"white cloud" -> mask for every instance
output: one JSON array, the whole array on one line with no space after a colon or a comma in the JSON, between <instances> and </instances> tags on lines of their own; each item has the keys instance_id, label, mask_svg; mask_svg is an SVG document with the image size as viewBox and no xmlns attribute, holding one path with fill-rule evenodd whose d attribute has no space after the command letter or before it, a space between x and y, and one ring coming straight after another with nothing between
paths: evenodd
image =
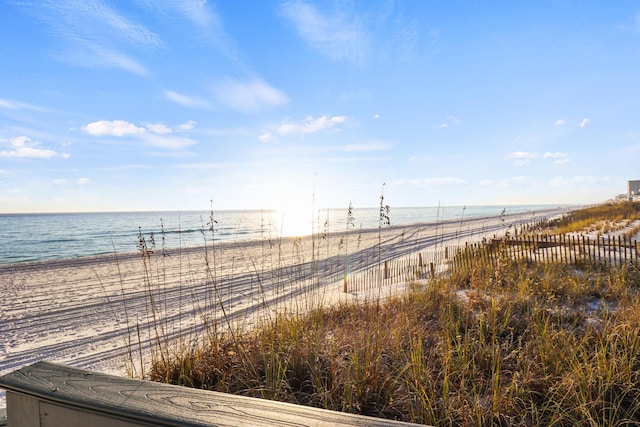
<instances>
[{"instance_id":1,"label":"white cloud","mask_svg":"<svg viewBox=\"0 0 640 427\"><path fill-rule=\"evenodd\" d=\"M460 118L456 116L450 115L440 125L436 126L437 128L444 129L448 128L452 125L456 125L460 123L461 122Z\"/></svg>"},{"instance_id":2,"label":"white cloud","mask_svg":"<svg viewBox=\"0 0 640 427\"><path fill-rule=\"evenodd\" d=\"M139 127L127 121L121 120L107 121L102 120L90 123L83 127L86 132L95 136L115 136L120 137L129 136L136 137L149 145L169 149L182 149L197 144L196 140L190 138L173 135L173 130L164 124L158 123L153 124L148 123L143 127ZM196 122L190 121L178 126L179 130L187 130L192 129Z\"/></svg>"},{"instance_id":3,"label":"white cloud","mask_svg":"<svg viewBox=\"0 0 640 427\"><path fill-rule=\"evenodd\" d=\"M346 116L333 116L333 117L325 115L315 119L311 116L307 117L303 124L284 124L278 127L277 133L281 135L300 134L311 134L331 128L338 124L344 123L346 120Z\"/></svg>"},{"instance_id":4,"label":"white cloud","mask_svg":"<svg viewBox=\"0 0 640 427\"><path fill-rule=\"evenodd\" d=\"M145 126L148 131L158 134L169 134L173 132L173 130L165 125L163 124L155 124L149 123L145 124Z\"/></svg>"},{"instance_id":5,"label":"white cloud","mask_svg":"<svg viewBox=\"0 0 640 427\"><path fill-rule=\"evenodd\" d=\"M210 8L208 6L206 0L183 0L172 2L187 18L200 27L206 28L212 25L216 27L220 27L220 17Z\"/></svg>"},{"instance_id":6,"label":"white cloud","mask_svg":"<svg viewBox=\"0 0 640 427\"><path fill-rule=\"evenodd\" d=\"M266 132L262 134L257 138L262 142L266 142L265 143L269 142L273 142L277 140L277 138L273 136L273 134L269 132Z\"/></svg>"},{"instance_id":7,"label":"white cloud","mask_svg":"<svg viewBox=\"0 0 640 427\"><path fill-rule=\"evenodd\" d=\"M533 161L539 159L552 159L554 164L559 165L568 163L570 161L568 153L552 152L546 152L542 154L534 152L517 151L507 154L507 158L513 161L514 165L519 166L524 166L529 164Z\"/></svg>"},{"instance_id":8,"label":"white cloud","mask_svg":"<svg viewBox=\"0 0 640 427\"><path fill-rule=\"evenodd\" d=\"M108 135L121 137L127 135L140 135L146 132L145 128L138 127L133 124L123 120L114 120L112 121L101 120L90 123L83 127L83 130L88 133L95 136L104 136Z\"/></svg>"},{"instance_id":9,"label":"white cloud","mask_svg":"<svg viewBox=\"0 0 640 427\"><path fill-rule=\"evenodd\" d=\"M38 111L44 111L43 108L26 103L15 101L8 100L0 98L0 108L3 108L15 110L19 110L24 109Z\"/></svg>"},{"instance_id":10,"label":"white cloud","mask_svg":"<svg viewBox=\"0 0 640 427\"><path fill-rule=\"evenodd\" d=\"M561 153L557 152L553 153L549 152L545 152L542 156L542 158L547 159L553 159L555 164L559 165L568 163L570 161L569 157L567 153Z\"/></svg>"},{"instance_id":11,"label":"white cloud","mask_svg":"<svg viewBox=\"0 0 640 427\"><path fill-rule=\"evenodd\" d=\"M288 98L285 93L271 86L262 80L257 79L247 82L241 82L229 79L227 81L214 87L214 93L219 102L226 106L238 111L245 112L255 112L270 107L274 107L284 105L288 102Z\"/></svg>"},{"instance_id":12,"label":"white cloud","mask_svg":"<svg viewBox=\"0 0 640 427\"><path fill-rule=\"evenodd\" d=\"M373 117L376 119L379 119L380 117L380 115L376 113L376 115L375 113Z\"/></svg>"},{"instance_id":13,"label":"white cloud","mask_svg":"<svg viewBox=\"0 0 640 427\"><path fill-rule=\"evenodd\" d=\"M351 152L379 151L390 150L392 147L390 144L382 142L372 142L367 144L348 144L343 147L344 151Z\"/></svg>"},{"instance_id":14,"label":"white cloud","mask_svg":"<svg viewBox=\"0 0 640 427\"><path fill-rule=\"evenodd\" d=\"M181 94L170 90L166 90L162 92L166 98L176 103L185 107L204 108L209 108L211 105L207 100L197 97Z\"/></svg>"},{"instance_id":15,"label":"white cloud","mask_svg":"<svg viewBox=\"0 0 640 427\"><path fill-rule=\"evenodd\" d=\"M193 129L197 123L196 121L190 120L186 122L179 125L178 124L178 129L182 131L188 131Z\"/></svg>"},{"instance_id":16,"label":"white cloud","mask_svg":"<svg viewBox=\"0 0 640 427\"><path fill-rule=\"evenodd\" d=\"M366 62L370 49L370 37L360 15L342 9L331 15L321 13L315 6L303 1L290 1L284 3L281 8L282 15L291 22L298 33L310 46L329 58L333 60L340 60L344 59L351 62L361 64Z\"/></svg>"},{"instance_id":17,"label":"white cloud","mask_svg":"<svg viewBox=\"0 0 640 427\"><path fill-rule=\"evenodd\" d=\"M17 109L17 107L15 104L15 103L2 99L0 99L0 107L10 109Z\"/></svg>"},{"instance_id":18,"label":"white cloud","mask_svg":"<svg viewBox=\"0 0 640 427\"><path fill-rule=\"evenodd\" d=\"M553 178L549 181L550 185L555 187L570 186L582 186L586 187L601 186L607 186L617 182L606 176L603 177L599 176L576 176L568 177L562 176L558 176Z\"/></svg>"},{"instance_id":19,"label":"white cloud","mask_svg":"<svg viewBox=\"0 0 640 427\"><path fill-rule=\"evenodd\" d=\"M529 164L532 160L536 159L540 156L535 153L519 151L507 154L507 158L513 161L516 166L523 166Z\"/></svg>"},{"instance_id":20,"label":"white cloud","mask_svg":"<svg viewBox=\"0 0 640 427\"><path fill-rule=\"evenodd\" d=\"M586 118L582 118L584 119L580 122L579 126L582 128L583 128L589 123L590 119Z\"/></svg>"},{"instance_id":21,"label":"white cloud","mask_svg":"<svg viewBox=\"0 0 640 427\"><path fill-rule=\"evenodd\" d=\"M536 179L528 176L515 176L502 180L497 183L497 188L518 188L529 187L533 185L536 181Z\"/></svg>"},{"instance_id":22,"label":"white cloud","mask_svg":"<svg viewBox=\"0 0 640 427\"><path fill-rule=\"evenodd\" d=\"M430 177L432 178L414 179L404 179L397 181L392 184L397 185L401 185L406 184L414 187L431 189L438 188L449 187L453 187L467 184L467 181L463 179L454 177Z\"/></svg>"},{"instance_id":23,"label":"white cloud","mask_svg":"<svg viewBox=\"0 0 640 427\"><path fill-rule=\"evenodd\" d=\"M65 178L58 178L53 180L53 183L57 185L65 185L69 183L69 180ZM76 180L75 179L75 183L79 185L84 185L90 182L90 179L86 177L83 177Z\"/></svg>"},{"instance_id":24,"label":"white cloud","mask_svg":"<svg viewBox=\"0 0 640 427\"><path fill-rule=\"evenodd\" d=\"M559 119L555 121L555 125L557 126L561 126L565 124L566 122L566 120L564 119Z\"/></svg>"},{"instance_id":25,"label":"white cloud","mask_svg":"<svg viewBox=\"0 0 640 427\"><path fill-rule=\"evenodd\" d=\"M481 188L489 188L494 186L495 184L496 183L492 180L488 179L483 179L479 181L477 185Z\"/></svg>"},{"instance_id":26,"label":"white cloud","mask_svg":"<svg viewBox=\"0 0 640 427\"><path fill-rule=\"evenodd\" d=\"M190 138L174 136L167 136L147 133L141 138L150 145L162 148L171 149L181 149L197 144L196 140Z\"/></svg>"},{"instance_id":27,"label":"white cloud","mask_svg":"<svg viewBox=\"0 0 640 427\"><path fill-rule=\"evenodd\" d=\"M25 136L20 136L9 140L9 150L0 150L0 158L50 158L58 155L55 151L43 148L39 148L39 143L31 140L31 139Z\"/></svg>"}]
</instances>

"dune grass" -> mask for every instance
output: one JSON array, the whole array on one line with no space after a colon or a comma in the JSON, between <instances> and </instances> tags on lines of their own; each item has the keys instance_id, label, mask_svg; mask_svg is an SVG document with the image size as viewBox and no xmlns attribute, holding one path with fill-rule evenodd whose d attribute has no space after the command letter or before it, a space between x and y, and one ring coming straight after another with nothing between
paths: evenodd
<instances>
[{"instance_id":1,"label":"dune grass","mask_svg":"<svg viewBox=\"0 0 640 427\"><path fill-rule=\"evenodd\" d=\"M618 269L585 263L578 266L559 263L535 263L511 260L505 253L496 264L488 264L479 256L474 264L451 271L445 276L409 284L406 292L384 299L371 297L363 302L292 311L281 310L257 328L221 327L200 342L173 346L160 340L160 357L154 357L149 376L152 380L385 418L442 426L449 425L628 425L640 423L640 271L634 265ZM573 213L572 218L605 218L617 212L616 207L609 212Z\"/></svg>"},{"instance_id":2,"label":"dune grass","mask_svg":"<svg viewBox=\"0 0 640 427\"><path fill-rule=\"evenodd\" d=\"M283 316L259 329L238 334L215 337L204 347L195 347L170 363L155 362L151 375L153 380L367 415L437 425L552 425L622 425L626 422L640 422L640 307L637 292L640 276L636 269L579 271L561 264L538 266L506 262L499 272L480 267L423 285L416 284L408 293L387 300L317 309L305 315Z\"/></svg>"},{"instance_id":3,"label":"dune grass","mask_svg":"<svg viewBox=\"0 0 640 427\"><path fill-rule=\"evenodd\" d=\"M565 217L555 222L556 232L559 234L571 232L580 232L596 226L604 232L610 231L613 223L640 220L640 203L636 202L619 202L621 203L605 204L591 207L574 211Z\"/></svg>"}]
</instances>

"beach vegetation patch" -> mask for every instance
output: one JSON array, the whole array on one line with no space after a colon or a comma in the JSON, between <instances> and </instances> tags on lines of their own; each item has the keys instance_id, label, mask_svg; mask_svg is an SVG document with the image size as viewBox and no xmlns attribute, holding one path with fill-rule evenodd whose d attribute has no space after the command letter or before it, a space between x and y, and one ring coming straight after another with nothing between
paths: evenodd
<instances>
[{"instance_id":1,"label":"beach vegetation patch","mask_svg":"<svg viewBox=\"0 0 640 427\"><path fill-rule=\"evenodd\" d=\"M166 350L153 360L148 376L157 381L391 419L435 425L630 425L640 423L640 271L637 264L605 265L590 262L570 263L559 259L537 260L514 258L508 245L493 242L498 257L473 256L469 262L455 264L447 273L409 283L402 292L383 298L371 293L355 302L347 302L301 310L280 309L254 327L221 327L197 342L182 342L179 352ZM587 212L577 211L548 227L570 229L572 221L621 220L639 214L636 204L619 207L590 208Z\"/></svg>"}]
</instances>

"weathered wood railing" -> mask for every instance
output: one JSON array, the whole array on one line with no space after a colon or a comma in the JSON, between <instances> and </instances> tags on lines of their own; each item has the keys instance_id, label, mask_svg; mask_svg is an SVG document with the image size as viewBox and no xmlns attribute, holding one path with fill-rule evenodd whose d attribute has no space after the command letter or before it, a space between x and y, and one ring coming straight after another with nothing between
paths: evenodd
<instances>
[{"instance_id":1,"label":"weathered wood railing","mask_svg":"<svg viewBox=\"0 0 640 427\"><path fill-rule=\"evenodd\" d=\"M7 415L8 427L33 427L38 426L63 427L201 426L321 426L325 425L370 426L405 426L413 424L337 412L303 406L138 380L82 370L46 362L39 362L0 377L0 388L7 389Z\"/></svg>"}]
</instances>

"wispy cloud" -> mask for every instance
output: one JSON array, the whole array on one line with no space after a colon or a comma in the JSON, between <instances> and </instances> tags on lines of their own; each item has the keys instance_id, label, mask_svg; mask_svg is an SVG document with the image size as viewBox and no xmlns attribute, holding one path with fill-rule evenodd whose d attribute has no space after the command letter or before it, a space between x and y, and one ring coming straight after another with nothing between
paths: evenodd
<instances>
[{"instance_id":1,"label":"wispy cloud","mask_svg":"<svg viewBox=\"0 0 640 427\"><path fill-rule=\"evenodd\" d=\"M74 180L70 180L66 178L57 178L52 181L55 185L65 185L70 183L74 183L80 185L84 185L88 184L91 180L87 177L82 177Z\"/></svg>"},{"instance_id":2,"label":"wispy cloud","mask_svg":"<svg viewBox=\"0 0 640 427\"><path fill-rule=\"evenodd\" d=\"M203 108L207 108L212 105L206 100L199 97L184 95L170 90L166 90L162 92L166 98L180 105L187 107Z\"/></svg>"},{"instance_id":3,"label":"wispy cloud","mask_svg":"<svg viewBox=\"0 0 640 427\"><path fill-rule=\"evenodd\" d=\"M584 119L580 122L579 126L582 128L584 128L590 121L590 119L586 118L582 118Z\"/></svg>"},{"instance_id":4,"label":"wispy cloud","mask_svg":"<svg viewBox=\"0 0 640 427\"><path fill-rule=\"evenodd\" d=\"M220 103L234 110L242 112L256 112L266 108L281 106L287 104L289 100L286 94L282 91L271 86L260 78L245 82L229 79L222 83L214 86L213 91L215 96Z\"/></svg>"},{"instance_id":5,"label":"wispy cloud","mask_svg":"<svg viewBox=\"0 0 640 427\"><path fill-rule=\"evenodd\" d=\"M0 147L4 145L8 145L8 149L4 150L0 150L0 158L35 158L44 159L58 156L58 153L52 150L40 147L40 143L32 140L26 136L20 136L4 142L0 139Z\"/></svg>"},{"instance_id":6,"label":"wispy cloud","mask_svg":"<svg viewBox=\"0 0 640 427\"><path fill-rule=\"evenodd\" d=\"M394 185L408 185L413 187L422 188L434 189L435 188L442 188L459 186L467 184L467 180L455 177L446 176L442 177L431 177L419 179L404 179L393 182Z\"/></svg>"},{"instance_id":7,"label":"wispy cloud","mask_svg":"<svg viewBox=\"0 0 640 427\"><path fill-rule=\"evenodd\" d=\"M554 164L555 164L559 165L568 163L570 161L569 156L567 153L554 152L545 152L542 156L543 159L552 159Z\"/></svg>"},{"instance_id":8,"label":"wispy cloud","mask_svg":"<svg viewBox=\"0 0 640 427\"><path fill-rule=\"evenodd\" d=\"M555 121L555 125L558 126L564 126L562 125L566 124L566 120L564 119L559 119Z\"/></svg>"},{"instance_id":9,"label":"wispy cloud","mask_svg":"<svg viewBox=\"0 0 640 427\"><path fill-rule=\"evenodd\" d=\"M435 128L446 129L453 125L459 125L461 121L459 117L450 115L440 124Z\"/></svg>"},{"instance_id":10,"label":"wispy cloud","mask_svg":"<svg viewBox=\"0 0 640 427\"><path fill-rule=\"evenodd\" d=\"M147 133L141 138L148 144L157 147L167 149L183 149L193 145L197 144L197 141L191 138L184 137L178 136L170 136Z\"/></svg>"},{"instance_id":11,"label":"wispy cloud","mask_svg":"<svg viewBox=\"0 0 640 427\"><path fill-rule=\"evenodd\" d=\"M288 1L281 6L281 13L288 21L292 23L298 33L310 46L329 58L333 60L345 60L359 64L364 63L369 55L370 47L369 35L361 18L356 13L351 13L344 8L332 14L323 14L316 6L304 1Z\"/></svg>"},{"instance_id":12,"label":"wispy cloud","mask_svg":"<svg viewBox=\"0 0 640 427\"><path fill-rule=\"evenodd\" d=\"M265 143L277 141L278 136L283 136L296 135L300 136L325 131L345 122L348 119L344 116L330 116L324 115L317 118L309 115L303 122L295 123L287 123L279 125L274 131L265 131L257 137L260 141ZM354 144L343 146L343 151L373 151L374 144L364 144L362 145ZM380 148L382 144L376 144L375 147Z\"/></svg>"},{"instance_id":13,"label":"wispy cloud","mask_svg":"<svg viewBox=\"0 0 640 427\"><path fill-rule=\"evenodd\" d=\"M541 153L533 152L517 151L508 154L507 157L509 160L513 161L514 165L519 166L525 166L536 160L541 159L549 159L553 160L553 163L557 165L565 164L570 161L568 153L553 152L549 152Z\"/></svg>"},{"instance_id":14,"label":"wispy cloud","mask_svg":"<svg viewBox=\"0 0 640 427\"><path fill-rule=\"evenodd\" d=\"M570 186L582 186L586 187L595 186L607 186L618 182L607 176L574 176L570 177L562 176L558 176L551 179L549 183L553 186L557 187Z\"/></svg>"},{"instance_id":15,"label":"wispy cloud","mask_svg":"<svg viewBox=\"0 0 640 427\"><path fill-rule=\"evenodd\" d=\"M537 178L526 176L514 176L501 180L497 182L496 187L504 189L507 188L523 188L530 187L537 182Z\"/></svg>"},{"instance_id":16,"label":"wispy cloud","mask_svg":"<svg viewBox=\"0 0 640 427\"><path fill-rule=\"evenodd\" d=\"M190 120L186 122L179 125L178 124L178 129L182 131L188 131L193 129L197 123L196 121Z\"/></svg>"},{"instance_id":17,"label":"wispy cloud","mask_svg":"<svg viewBox=\"0 0 640 427\"><path fill-rule=\"evenodd\" d=\"M218 28L221 26L221 21L219 16L206 1L200 0L174 0L175 1L164 2L174 7L191 21L199 27L204 28L209 28L213 27Z\"/></svg>"},{"instance_id":18,"label":"wispy cloud","mask_svg":"<svg viewBox=\"0 0 640 427\"><path fill-rule=\"evenodd\" d=\"M238 62L238 56L237 48L232 39L227 33L225 29L223 20L217 11L214 4L205 0L164 0L162 1L146 1L143 3L152 13L156 13L160 16L180 16L184 18L188 21L188 27L184 28L184 31L189 32L197 31L197 35L190 38L194 42L214 45L221 54L235 62Z\"/></svg>"},{"instance_id":19,"label":"wispy cloud","mask_svg":"<svg viewBox=\"0 0 640 427\"><path fill-rule=\"evenodd\" d=\"M150 123L146 123L145 128L151 132L158 134L169 134L173 133L173 130L167 126L161 123L154 124Z\"/></svg>"},{"instance_id":20,"label":"wispy cloud","mask_svg":"<svg viewBox=\"0 0 640 427\"><path fill-rule=\"evenodd\" d=\"M115 120L111 121L101 120L86 125L82 128L85 132L91 135L96 136L135 137L152 146L168 149L182 149L197 144L197 140L179 135L174 135L174 130L166 125L161 123L148 123L141 127L124 120ZM188 122L177 126L175 130L181 131L191 130L196 122Z\"/></svg>"},{"instance_id":21,"label":"wispy cloud","mask_svg":"<svg viewBox=\"0 0 640 427\"><path fill-rule=\"evenodd\" d=\"M24 110L41 111L39 112L45 111L45 109L34 105L22 102L9 100L0 98L0 108L15 110Z\"/></svg>"},{"instance_id":22,"label":"wispy cloud","mask_svg":"<svg viewBox=\"0 0 640 427\"><path fill-rule=\"evenodd\" d=\"M129 48L148 49L162 46L162 42L157 34L127 17L102 0L58 0L49 2L26 1L19 3L26 10L37 16L45 25L50 35L66 43L55 56L75 65L117 67L143 76L148 73L147 69L125 51Z\"/></svg>"},{"instance_id":23,"label":"wispy cloud","mask_svg":"<svg viewBox=\"0 0 640 427\"><path fill-rule=\"evenodd\" d=\"M371 142L364 144L348 144L343 147L343 150L347 152L360 152L381 151L389 150L393 147L391 144L383 142Z\"/></svg>"},{"instance_id":24,"label":"wispy cloud","mask_svg":"<svg viewBox=\"0 0 640 427\"><path fill-rule=\"evenodd\" d=\"M330 116L324 115L317 118L310 116L306 118L304 122L300 123L293 123L283 124L278 127L277 132L280 135L301 135L310 134L326 130L343 123L348 119L344 116Z\"/></svg>"}]
</instances>

